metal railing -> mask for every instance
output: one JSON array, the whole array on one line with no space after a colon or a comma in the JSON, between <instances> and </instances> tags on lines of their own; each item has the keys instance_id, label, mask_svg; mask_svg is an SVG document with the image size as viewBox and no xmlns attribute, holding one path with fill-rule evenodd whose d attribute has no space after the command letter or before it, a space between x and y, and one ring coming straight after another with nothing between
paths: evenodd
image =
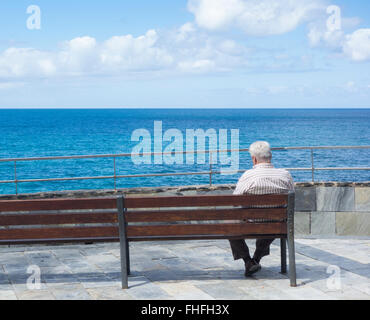
<instances>
[{"instance_id":1,"label":"metal railing","mask_svg":"<svg viewBox=\"0 0 370 320\"><path fill-rule=\"evenodd\" d=\"M129 154L128 153L120 154L89 155L69 156L56 156L44 157L22 158L16 158L0 159L0 163L9 162L13 163L14 167L14 180L0 180L0 184L5 184L14 183L15 187L15 193L18 194L18 184L28 182L45 182L68 181L95 180L100 180L113 179L114 183L114 189L117 190L117 180L125 178L161 177L172 176L208 175L209 175L209 183L212 187L212 177L217 174L221 174L221 171L215 171L212 167L212 158L214 154L225 152L231 153L236 152L248 152L250 149L230 149L228 150L214 150L198 151L172 152L153 153ZM113 161L113 175L103 176L75 177L52 178L42 179L18 179L17 167L17 163L22 162L37 161L56 160L91 159L98 159L100 158L111 158ZM125 157L140 156L172 155L179 154L203 154L209 154L210 159L209 167L209 171L195 172L162 173L123 175L117 175L116 159ZM314 147L310 146L308 147L288 147L272 148L272 151L305 150L309 150L311 155L311 167L285 168L290 171L311 171L312 177L312 182L315 182L315 171L351 171L370 170L370 167L319 167L315 168L314 150L356 149L370 149L370 146L322 146ZM238 170L237 173L243 173L246 169L242 170Z\"/></svg>"}]
</instances>

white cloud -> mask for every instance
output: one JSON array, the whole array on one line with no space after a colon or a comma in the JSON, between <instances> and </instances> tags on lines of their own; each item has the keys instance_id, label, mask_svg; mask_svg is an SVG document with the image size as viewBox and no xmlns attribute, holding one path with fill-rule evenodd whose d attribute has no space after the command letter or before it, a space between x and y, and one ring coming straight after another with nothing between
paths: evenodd
<instances>
[{"instance_id":1,"label":"white cloud","mask_svg":"<svg viewBox=\"0 0 370 320\"><path fill-rule=\"evenodd\" d=\"M206 72L211 70L215 68L215 63L214 61L203 59L205 60L197 60L183 61L179 62L178 66L180 70L187 72Z\"/></svg>"},{"instance_id":2,"label":"white cloud","mask_svg":"<svg viewBox=\"0 0 370 320\"><path fill-rule=\"evenodd\" d=\"M193 24L193 23L188 22L179 28L178 32L177 30L176 38L175 38L178 42L187 40L196 32L196 28Z\"/></svg>"},{"instance_id":3,"label":"white cloud","mask_svg":"<svg viewBox=\"0 0 370 320\"><path fill-rule=\"evenodd\" d=\"M52 75L55 71L56 67L51 54L47 52L43 52L32 48L9 48L3 52L0 56L0 79L3 78L24 77L31 76L47 76Z\"/></svg>"},{"instance_id":4,"label":"white cloud","mask_svg":"<svg viewBox=\"0 0 370 320\"><path fill-rule=\"evenodd\" d=\"M157 45L158 36L155 30L149 30L146 34L135 38L131 35L118 36L112 37L102 43L98 43L94 38L86 36L63 42L59 51L41 51L31 48L10 48L0 53L0 79L19 78L27 78L61 76L74 76L99 74L108 75L132 71L147 71L152 69L165 68L169 66L173 63L173 57L167 52L166 48L162 48Z\"/></svg>"},{"instance_id":5,"label":"white cloud","mask_svg":"<svg viewBox=\"0 0 370 320\"><path fill-rule=\"evenodd\" d=\"M80 37L64 42L62 46L63 48L61 52L59 52L56 58L56 62L65 72L69 72L78 74L87 70L93 70L98 62L97 43L95 39L87 36L83 37Z\"/></svg>"},{"instance_id":6,"label":"white cloud","mask_svg":"<svg viewBox=\"0 0 370 320\"><path fill-rule=\"evenodd\" d=\"M343 52L354 61L361 61L370 60L370 29L359 29L351 34L345 37L345 42L343 46Z\"/></svg>"},{"instance_id":7,"label":"white cloud","mask_svg":"<svg viewBox=\"0 0 370 320\"><path fill-rule=\"evenodd\" d=\"M328 30L323 22L315 23L310 24L309 29L308 36L309 42L312 47L317 47L323 45L332 48L341 48L342 44L343 44L344 34L342 30Z\"/></svg>"},{"instance_id":8,"label":"white cloud","mask_svg":"<svg viewBox=\"0 0 370 320\"><path fill-rule=\"evenodd\" d=\"M97 76L128 75L132 73L164 72L191 73L201 73L215 71L226 71L238 66L245 64L246 58L249 53L248 49L232 40L215 38L198 29L192 23L188 23L175 30L159 33L154 30L149 30L143 35L136 37L130 35L114 36L100 43L94 38L88 36L76 38L62 43L58 51L41 51L31 48L10 48L0 53L0 79L20 79L81 76Z\"/></svg>"},{"instance_id":9,"label":"white cloud","mask_svg":"<svg viewBox=\"0 0 370 320\"><path fill-rule=\"evenodd\" d=\"M244 2L241 0L190 0L188 3L188 7L189 11L195 15L196 21L199 26L204 27L211 30L220 29L231 24L243 13L244 9Z\"/></svg>"},{"instance_id":10,"label":"white cloud","mask_svg":"<svg viewBox=\"0 0 370 320\"><path fill-rule=\"evenodd\" d=\"M257 36L282 34L293 30L302 23L310 20L316 13L316 11L323 9L323 1L319 0L221 0L189 0L188 4L188 8L195 16L196 23L201 27L211 30L225 29L231 27L236 27L241 28L247 35L257 35Z\"/></svg>"},{"instance_id":11,"label":"white cloud","mask_svg":"<svg viewBox=\"0 0 370 320\"><path fill-rule=\"evenodd\" d=\"M339 24L336 29L329 28L328 23L328 16L323 12L321 17L309 23L308 28L308 39L311 46L316 47L322 46L341 52L342 55L347 57L354 61L364 61L370 59L370 29L361 29L353 30L360 24L361 20L357 17L345 17L339 16Z\"/></svg>"},{"instance_id":12,"label":"white cloud","mask_svg":"<svg viewBox=\"0 0 370 320\"><path fill-rule=\"evenodd\" d=\"M163 68L169 67L173 62L173 58L166 49L157 46L158 36L157 32L154 30L149 30L145 35L135 38L131 35L119 36L112 37L103 43L100 55L101 63L105 67L112 71L139 70L143 70Z\"/></svg>"}]
</instances>

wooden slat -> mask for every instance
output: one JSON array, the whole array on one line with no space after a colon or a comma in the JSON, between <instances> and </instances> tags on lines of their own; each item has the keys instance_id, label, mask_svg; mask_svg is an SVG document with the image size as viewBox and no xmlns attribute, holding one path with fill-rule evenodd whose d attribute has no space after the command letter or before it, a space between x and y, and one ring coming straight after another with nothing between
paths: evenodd
<instances>
[{"instance_id":1,"label":"wooden slat","mask_svg":"<svg viewBox=\"0 0 370 320\"><path fill-rule=\"evenodd\" d=\"M129 209L146 208L175 207L190 207L213 206L254 206L258 205L277 206L283 206L287 205L287 195L278 195L274 194L272 195L244 195L240 196L236 195L228 195L222 196L218 195L210 196L187 196L155 197L142 197L138 198L130 197L125 197L125 207Z\"/></svg>"},{"instance_id":2,"label":"wooden slat","mask_svg":"<svg viewBox=\"0 0 370 320\"><path fill-rule=\"evenodd\" d=\"M118 227L75 227L73 228L45 228L23 229L10 229L0 230L0 240L22 240L53 239L68 239L87 238L94 239L92 238L113 237L118 237Z\"/></svg>"},{"instance_id":3,"label":"wooden slat","mask_svg":"<svg viewBox=\"0 0 370 320\"><path fill-rule=\"evenodd\" d=\"M46 244L72 243L76 243L109 242L117 242L120 240L118 236L113 237L109 236L110 237L99 237L71 238L64 238L52 239L54 238L46 239L22 239L4 240L0 240L0 245L9 245L30 244L43 244L48 243Z\"/></svg>"},{"instance_id":4,"label":"wooden slat","mask_svg":"<svg viewBox=\"0 0 370 320\"><path fill-rule=\"evenodd\" d=\"M259 219L274 219L278 220L287 218L287 212L286 208L275 208L247 209L238 208L234 209L222 209L214 210L216 209L188 210L177 210L155 211L128 211L126 214L126 218L128 222L163 222L186 221L192 221L197 220L201 221L212 220L226 220Z\"/></svg>"},{"instance_id":5,"label":"wooden slat","mask_svg":"<svg viewBox=\"0 0 370 320\"><path fill-rule=\"evenodd\" d=\"M288 235L284 234L263 234L265 235L251 234L245 235L241 234L236 236L224 235L201 235L179 236L152 236L130 237L129 240L130 242L149 241L177 241L200 240L212 240L225 239L229 240L246 239L273 239L282 238L286 239Z\"/></svg>"},{"instance_id":6,"label":"wooden slat","mask_svg":"<svg viewBox=\"0 0 370 320\"><path fill-rule=\"evenodd\" d=\"M241 223L239 224L201 224L179 225L142 226L128 226L127 231L128 238L134 237L157 236L180 236L195 235L193 236L202 235L229 235L229 236L245 234L286 234L287 230L286 223L259 223L253 224Z\"/></svg>"},{"instance_id":7,"label":"wooden slat","mask_svg":"<svg viewBox=\"0 0 370 320\"><path fill-rule=\"evenodd\" d=\"M85 199L59 199L25 200L14 200L0 201L0 212L7 212L30 211L58 210L91 209L112 209L116 208L116 198L87 198Z\"/></svg>"},{"instance_id":8,"label":"wooden slat","mask_svg":"<svg viewBox=\"0 0 370 320\"><path fill-rule=\"evenodd\" d=\"M0 214L0 226L9 226L32 225L47 225L70 224L107 223L118 223L117 213L94 213L90 212L88 213L67 213L45 214L35 214L31 213L21 214Z\"/></svg>"}]
</instances>

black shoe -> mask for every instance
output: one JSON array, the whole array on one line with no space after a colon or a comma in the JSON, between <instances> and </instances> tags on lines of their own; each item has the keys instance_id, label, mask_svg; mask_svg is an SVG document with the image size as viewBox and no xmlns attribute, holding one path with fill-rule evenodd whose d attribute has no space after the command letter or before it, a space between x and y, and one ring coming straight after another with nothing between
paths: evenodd
<instances>
[{"instance_id":1,"label":"black shoe","mask_svg":"<svg viewBox=\"0 0 370 320\"><path fill-rule=\"evenodd\" d=\"M256 260L252 259L245 263L245 277L249 277L253 274L261 270L261 266Z\"/></svg>"}]
</instances>

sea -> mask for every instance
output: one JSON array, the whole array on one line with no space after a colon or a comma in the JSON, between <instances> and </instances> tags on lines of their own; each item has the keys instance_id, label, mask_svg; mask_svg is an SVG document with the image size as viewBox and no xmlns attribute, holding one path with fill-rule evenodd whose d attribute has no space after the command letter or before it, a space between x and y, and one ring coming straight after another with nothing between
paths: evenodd
<instances>
[{"instance_id":1,"label":"sea","mask_svg":"<svg viewBox=\"0 0 370 320\"><path fill-rule=\"evenodd\" d=\"M178 154L164 158L157 156L105 158L25 161L16 159L62 156L130 154L136 150L144 152L167 151L176 145L174 151L203 149L201 140L195 139L193 147L187 138L187 132L213 133L212 139L205 139L204 148L214 150L221 148L221 136L227 147L245 149L253 142L259 140L267 141L274 147L363 146L370 146L370 109L16 109L0 109L0 194L30 193L50 191L172 186L201 185L210 184L210 162L212 162L212 184L236 183L244 170L250 169L252 165L248 152L226 153L223 159L217 156L212 158L199 154L192 159ZM370 167L370 149L334 149L330 150L315 150L313 154L314 166L318 168L357 167ZM280 150L273 152L273 164L280 168L311 168L311 150ZM370 171L361 170L343 171L326 170L314 172L314 181L329 181L352 182L370 181ZM312 171L291 170L291 174L296 182L312 182ZM33 180L114 176L124 176L117 179L66 180L56 181L26 181ZM203 173L198 175L176 175L184 172ZM177 174L150 177L146 174ZM228 168L237 168L240 172L226 172ZM125 177L130 175L145 175L140 177ZM237 156L237 163L231 160ZM11 161L1 161L5 159L14 159ZM16 178L18 183L10 182ZM155 142L161 141L161 146Z\"/></svg>"}]
</instances>

